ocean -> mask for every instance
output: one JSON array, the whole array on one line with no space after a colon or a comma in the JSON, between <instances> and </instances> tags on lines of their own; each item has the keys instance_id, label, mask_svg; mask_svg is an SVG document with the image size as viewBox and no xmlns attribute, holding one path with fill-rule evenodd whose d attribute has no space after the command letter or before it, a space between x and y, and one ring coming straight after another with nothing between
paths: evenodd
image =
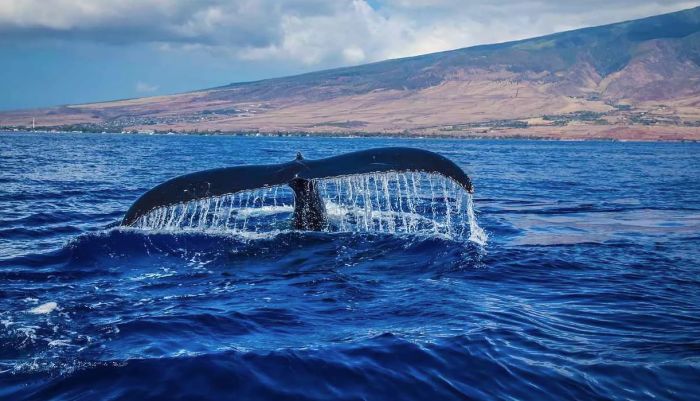
<instances>
[{"instance_id":1,"label":"ocean","mask_svg":"<svg viewBox=\"0 0 700 401\"><path fill-rule=\"evenodd\" d=\"M0 132L0 400L130 400L134 399L261 400L700 400L700 143L668 143L453 140L442 139L266 137ZM291 161L300 150L308 160L382 146L416 147L437 152L458 163L473 179L475 218L450 221L468 235L449 235L438 230L366 231L349 225L332 232L296 232L277 219L272 229L257 225L250 235L224 230L175 230L113 227L140 194L171 177L208 168ZM484 229L484 235L474 239L469 221Z\"/></svg>"}]
</instances>

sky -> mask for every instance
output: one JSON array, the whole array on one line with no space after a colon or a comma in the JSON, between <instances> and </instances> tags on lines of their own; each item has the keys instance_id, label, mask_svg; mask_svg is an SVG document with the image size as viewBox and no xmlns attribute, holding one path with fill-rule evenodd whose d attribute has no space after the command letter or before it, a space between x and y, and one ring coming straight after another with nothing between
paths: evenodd
<instances>
[{"instance_id":1,"label":"sky","mask_svg":"<svg viewBox=\"0 0 700 401\"><path fill-rule=\"evenodd\" d=\"M407 0L0 0L0 110L18 109L168 94L274 77L484 44L527 38L572 29L644 17L699 6L699 0Z\"/></svg>"}]
</instances>

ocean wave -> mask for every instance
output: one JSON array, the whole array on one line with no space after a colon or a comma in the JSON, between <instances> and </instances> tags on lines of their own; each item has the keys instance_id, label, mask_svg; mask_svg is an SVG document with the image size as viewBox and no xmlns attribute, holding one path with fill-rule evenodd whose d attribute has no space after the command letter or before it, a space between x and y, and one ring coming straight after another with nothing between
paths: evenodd
<instances>
[{"instance_id":1,"label":"ocean wave","mask_svg":"<svg viewBox=\"0 0 700 401\"><path fill-rule=\"evenodd\" d=\"M65 389L70 389L71 399L163 399L168 398L214 400L233 398L241 400L268 399L318 400L329 399L393 399L398 393L405 400L421 400L434 397L444 400L459 399L496 399L502 394L510 394L521 400L557 400L563 394L575 399L604 399L612 392L624 390L630 399L646 399L660 377L672 373L675 380L663 380L664 389L658 394L664 398L697 390L692 362L650 364L640 367L596 360L586 363L570 359L568 367L561 368L562 361L552 354L534 367L526 354L507 353L490 337L458 336L424 344L416 343L386 332L358 345L303 350L285 349L263 353L231 350L220 353L163 358L150 358L85 364L69 375L51 380L35 380L28 385L21 385L27 374L20 374L3 380L5 387L2 395L16 400L61 398L66 396Z\"/></svg>"}]
</instances>

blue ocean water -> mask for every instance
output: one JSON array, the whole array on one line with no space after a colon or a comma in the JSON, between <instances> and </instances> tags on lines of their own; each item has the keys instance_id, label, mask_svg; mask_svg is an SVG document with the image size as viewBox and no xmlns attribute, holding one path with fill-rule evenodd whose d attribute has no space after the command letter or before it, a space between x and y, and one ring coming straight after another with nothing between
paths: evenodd
<instances>
[{"instance_id":1,"label":"blue ocean water","mask_svg":"<svg viewBox=\"0 0 700 401\"><path fill-rule=\"evenodd\" d=\"M0 133L0 400L183 399L406 400L495 399L522 400L700 400L700 144L591 142L479 141L375 138L280 138L156 135ZM214 167L289 161L300 150L310 159L379 146L415 146L445 154L469 172L476 186L475 204L479 222L490 236L486 247L436 236L288 232L253 239L207 233L175 234L104 228L120 219L131 203L146 190L174 175Z\"/></svg>"}]
</instances>

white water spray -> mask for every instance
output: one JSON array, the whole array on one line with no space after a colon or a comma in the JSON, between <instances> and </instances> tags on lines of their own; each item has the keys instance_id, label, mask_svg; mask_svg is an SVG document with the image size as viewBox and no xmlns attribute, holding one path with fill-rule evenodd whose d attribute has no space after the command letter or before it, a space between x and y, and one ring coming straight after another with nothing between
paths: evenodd
<instances>
[{"instance_id":1,"label":"white water spray","mask_svg":"<svg viewBox=\"0 0 700 401\"><path fill-rule=\"evenodd\" d=\"M329 178L315 180L326 208L329 223L324 232L362 232L400 234L437 235L458 240L468 240L484 246L489 238L478 224L474 210L473 197L456 182L439 174L409 172L405 173L390 172ZM290 230L295 197L288 186L275 186L204 199L155 209L137 220L133 227L145 230L172 231L193 231L239 233L257 233Z\"/></svg>"}]
</instances>

